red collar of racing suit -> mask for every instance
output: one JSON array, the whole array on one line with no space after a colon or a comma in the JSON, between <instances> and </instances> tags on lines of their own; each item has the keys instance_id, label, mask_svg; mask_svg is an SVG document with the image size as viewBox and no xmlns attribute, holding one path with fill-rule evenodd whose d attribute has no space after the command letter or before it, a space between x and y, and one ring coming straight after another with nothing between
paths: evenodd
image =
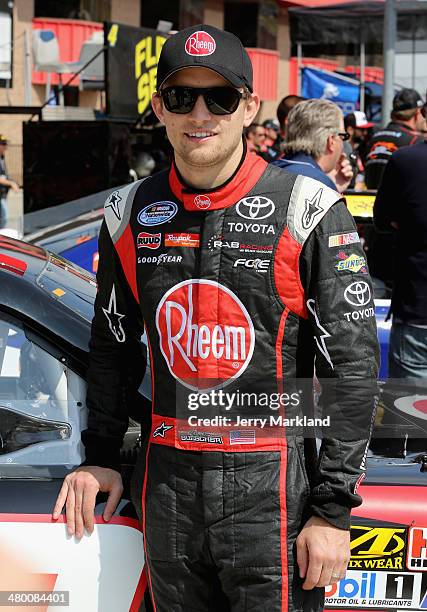
<instances>
[{"instance_id":1,"label":"red collar of racing suit","mask_svg":"<svg viewBox=\"0 0 427 612\"><path fill-rule=\"evenodd\" d=\"M179 175L174 162L172 165L169 174L169 182L171 190L178 199L183 202L185 209L189 211L212 210L226 208L234 204L251 190L260 178L268 163L260 157L250 152L246 151L244 157L237 170L229 180L218 188L212 190L198 191L188 187Z\"/></svg>"}]
</instances>

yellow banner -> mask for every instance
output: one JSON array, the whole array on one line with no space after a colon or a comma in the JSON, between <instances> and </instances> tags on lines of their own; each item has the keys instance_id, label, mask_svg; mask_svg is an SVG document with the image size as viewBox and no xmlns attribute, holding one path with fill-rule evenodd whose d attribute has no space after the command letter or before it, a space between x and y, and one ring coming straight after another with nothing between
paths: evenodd
<instances>
[{"instance_id":1,"label":"yellow banner","mask_svg":"<svg viewBox=\"0 0 427 612\"><path fill-rule=\"evenodd\" d=\"M351 214L355 217L373 217L373 208L375 200L376 194L374 193L361 193L359 194L351 194L345 195L346 200L348 208Z\"/></svg>"}]
</instances>

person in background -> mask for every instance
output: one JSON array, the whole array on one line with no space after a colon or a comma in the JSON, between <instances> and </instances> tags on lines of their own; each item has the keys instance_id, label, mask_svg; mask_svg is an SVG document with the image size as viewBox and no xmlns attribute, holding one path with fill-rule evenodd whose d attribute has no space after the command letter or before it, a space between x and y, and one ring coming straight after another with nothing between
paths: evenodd
<instances>
[{"instance_id":1,"label":"person in background","mask_svg":"<svg viewBox=\"0 0 427 612\"><path fill-rule=\"evenodd\" d=\"M427 378L427 140L410 147L405 147L395 152L386 166L374 205L374 223L378 232L391 232L395 234L396 244L391 309L393 315L389 349L389 377L394 378ZM422 110L425 118L427 114L427 105Z\"/></svg>"},{"instance_id":2,"label":"person in background","mask_svg":"<svg viewBox=\"0 0 427 612\"><path fill-rule=\"evenodd\" d=\"M259 155L268 162L268 156L267 147L265 143L266 138L266 134L265 129L261 124L257 123L253 123L244 130L249 151L250 151Z\"/></svg>"},{"instance_id":3,"label":"person in background","mask_svg":"<svg viewBox=\"0 0 427 612\"><path fill-rule=\"evenodd\" d=\"M344 143L344 151L347 155L353 168L353 179L349 187L362 190L366 187L364 181L364 161L366 154L366 148L371 128L374 126L374 123L368 121L365 113L361 111L355 111L346 115L344 122L345 128L350 136L349 140Z\"/></svg>"},{"instance_id":4,"label":"person in background","mask_svg":"<svg viewBox=\"0 0 427 612\"><path fill-rule=\"evenodd\" d=\"M5 159L5 154L8 142L6 137L2 134L0 134L0 230L6 226L8 213L7 206L7 197L9 189L15 191L19 191L19 187L15 181L14 181L8 176Z\"/></svg>"},{"instance_id":5,"label":"person in background","mask_svg":"<svg viewBox=\"0 0 427 612\"><path fill-rule=\"evenodd\" d=\"M265 130L266 134L265 144L271 161L278 158L281 154L281 147L282 139L280 135L280 126L279 122L275 119L267 119L262 124Z\"/></svg>"},{"instance_id":6,"label":"person in background","mask_svg":"<svg viewBox=\"0 0 427 612\"><path fill-rule=\"evenodd\" d=\"M376 125L368 120L365 113L361 111L355 111L352 113L347 114L344 120L344 124L347 132L349 133L350 137L346 144L353 150L359 150L362 144L364 144L369 136L369 130Z\"/></svg>"},{"instance_id":7,"label":"person in background","mask_svg":"<svg viewBox=\"0 0 427 612\"><path fill-rule=\"evenodd\" d=\"M275 145L279 135L280 129L279 122L275 119L268 119L263 122L262 126L264 127L266 135L265 141L266 145L271 147Z\"/></svg>"},{"instance_id":8,"label":"person in background","mask_svg":"<svg viewBox=\"0 0 427 612\"><path fill-rule=\"evenodd\" d=\"M391 113L391 122L383 129L376 132L369 143L365 166L365 181L368 189L378 189L386 165L395 151L402 147L415 144L424 141L421 132L424 128L425 122L421 112L424 103L419 93L413 89L403 89L395 95L393 102L393 109Z\"/></svg>"},{"instance_id":9,"label":"person in background","mask_svg":"<svg viewBox=\"0 0 427 612\"><path fill-rule=\"evenodd\" d=\"M283 142L286 136L286 129L287 119L290 112L299 102L306 100L304 97L297 95L292 94L284 97L279 104L276 111L277 117L280 127L280 134Z\"/></svg>"},{"instance_id":10,"label":"person in background","mask_svg":"<svg viewBox=\"0 0 427 612\"><path fill-rule=\"evenodd\" d=\"M348 140L349 136L344 127L344 120L342 112L338 106L329 100L319 99L304 100L294 107L288 115L287 128L287 138L283 146L284 157L273 164L293 173L308 176L320 181L329 187L341 193L345 191L353 178L353 173L351 165L343 150L343 142Z\"/></svg>"}]
</instances>

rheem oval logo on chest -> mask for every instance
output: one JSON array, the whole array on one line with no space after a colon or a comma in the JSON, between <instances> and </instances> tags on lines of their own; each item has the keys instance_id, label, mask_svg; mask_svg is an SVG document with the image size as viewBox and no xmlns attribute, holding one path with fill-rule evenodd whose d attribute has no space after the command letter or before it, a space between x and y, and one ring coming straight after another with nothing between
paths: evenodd
<instances>
[{"instance_id":1,"label":"rheem oval logo on chest","mask_svg":"<svg viewBox=\"0 0 427 612\"><path fill-rule=\"evenodd\" d=\"M216 282L200 279L192 279L177 284L166 293L159 303L156 313L156 324L160 340L160 347L171 374L188 388L206 390L227 384L241 375L246 369L253 355L255 340L254 327L248 312L236 295L226 287Z\"/></svg>"},{"instance_id":2,"label":"rheem oval logo on chest","mask_svg":"<svg viewBox=\"0 0 427 612\"><path fill-rule=\"evenodd\" d=\"M208 33L204 31L197 31L187 38L185 45L185 49L186 53L192 56L205 56L210 55L215 52L216 48L216 43L212 36Z\"/></svg>"}]
</instances>

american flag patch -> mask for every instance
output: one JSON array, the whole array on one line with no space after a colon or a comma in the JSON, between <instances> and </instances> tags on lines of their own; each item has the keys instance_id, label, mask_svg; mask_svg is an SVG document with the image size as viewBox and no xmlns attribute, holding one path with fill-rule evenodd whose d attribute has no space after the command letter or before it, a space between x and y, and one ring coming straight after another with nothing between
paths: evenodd
<instances>
[{"instance_id":1,"label":"american flag patch","mask_svg":"<svg viewBox=\"0 0 427 612\"><path fill-rule=\"evenodd\" d=\"M237 444L255 444L256 439L254 430L249 430L247 431L234 431L230 432L230 445Z\"/></svg>"}]
</instances>

